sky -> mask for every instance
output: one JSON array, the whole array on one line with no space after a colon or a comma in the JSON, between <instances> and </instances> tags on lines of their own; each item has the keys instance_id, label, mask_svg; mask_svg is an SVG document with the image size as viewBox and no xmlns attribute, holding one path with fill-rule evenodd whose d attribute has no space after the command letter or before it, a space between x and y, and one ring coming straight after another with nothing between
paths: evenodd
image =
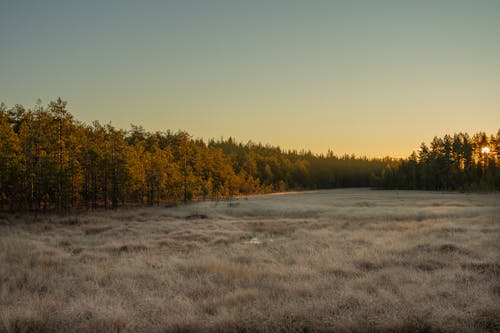
<instances>
[{"instance_id":1,"label":"sky","mask_svg":"<svg viewBox=\"0 0 500 333\"><path fill-rule=\"evenodd\" d=\"M355 154L370 156L406 156L433 137L462 131L496 133L500 127L500 1L496 0L349 0L339 1L251 0L181 0L177 1L77 0L0 0L0 101L10 107L18 103L31 108L39 97L45 105L58 97L68 101L68 109L77 119L87 123L96 120L127 129L132 124L141 125L148 131L185 130L196 138L234 137L237 141L269 143L285 149L308 150L317 153Z\"/></svg>"}]
</instances>

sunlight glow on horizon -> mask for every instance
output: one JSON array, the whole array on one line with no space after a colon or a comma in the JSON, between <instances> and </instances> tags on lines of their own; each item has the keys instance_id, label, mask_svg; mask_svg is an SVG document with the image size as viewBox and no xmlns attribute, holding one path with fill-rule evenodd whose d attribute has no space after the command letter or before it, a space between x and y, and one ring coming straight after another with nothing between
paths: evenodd
<instances>
[{"instance_id":1,"label":"sunlight glow on horizon","mask_svg":"<svg viewBox=\"0 0 500 333\"><path fill-rule=\"evenodd\" d=\"M292 1L267 1L237 2L226 0L183 2L172 1L137 3L117 0L68 3L62 0L47 2L5 2L0 5L0 92L0 101L10 106L21 104L29 109L39 97L45 104L59 96L68 102L68 109L78 120L88 123L98 120L127 130L131 124L143 126L147 131L184 130L194 137L206 140L231 137L242 143L249 141L277 146L287 150L302 150L325 154L332 149L336 155L351 154L372 157L394 156L406 157L422 142L429 142L433 137L460 132L475 133L481 131L496 133L500 124L500 19L500 2L477 0L399 2L390 0L370 1L313 1L305 3Z\"/></svg>"}]
</instances>

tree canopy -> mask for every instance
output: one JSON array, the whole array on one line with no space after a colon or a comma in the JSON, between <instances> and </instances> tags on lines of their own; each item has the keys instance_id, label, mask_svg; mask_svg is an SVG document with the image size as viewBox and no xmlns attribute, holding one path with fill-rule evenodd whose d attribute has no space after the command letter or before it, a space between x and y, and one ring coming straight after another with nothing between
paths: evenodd
<instances>
[{"instance_id":1,"label":"tree canopy","mask_svg":"<svg viewBox=\"0 0 500 333\"><path fill-rule=\"evenodd\" d=\"M500 130L495 137L480 133L470 137L463 133L433 139L429 147L423 144L420 150L406 159L356 157L352 155L337 156L331 152L325 155L302 151L287 151L274 146L252 143L238 143L232 138L205 141L198 139L183 131L173 132L169 131L149 132L134 124L129 130L118 129L110 124L93 123L87 124L77 121L67 109L67 103L59 98L45 106L40 102L28 109L19 104L9 108L4 104L0 104L0 209L12 211L64 211L72 209L116 208L120 206L168 203L206 199L218 200L235 196L277 191L347 187L362 187L463 190L500 188L499 162L497 153L500 148ZM489 153L480 150L489 146Z\"/></svg>"},{"instance_id":2,"label":"tree canopy","mask_svg":"<svg viewBox=\"0 0 500 333\"><path fill-rule=\"evenodd\" d=\"M452 135L446 135L442 138L434 137L429 146L422 142L419 150L407 158L389 163L384 168L381 175L374 180L374 185L381 188L413 189L428 190L438 190L483 191L500 190L500 159L498 155L500 151L500 129L496 135L487 135L483 132L470 136L466 133L460 133Z\"/></svg>"}]
</instances>

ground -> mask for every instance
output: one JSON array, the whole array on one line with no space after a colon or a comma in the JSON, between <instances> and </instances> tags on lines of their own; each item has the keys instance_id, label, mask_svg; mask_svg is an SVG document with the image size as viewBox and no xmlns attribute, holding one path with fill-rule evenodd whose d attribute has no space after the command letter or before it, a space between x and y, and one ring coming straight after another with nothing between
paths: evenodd
<instances>
[{"instance_id":1,"label":"ground","mask_svg":"<svg viewBox=\"0 0 500 333\"><path fill-rule=\"evenodd\" d=\"M470 331L479 332L500 331L500 194L473 194L403 191L378 191L366 189L344 189L283 195L258 196L218 202L204 202L172 207L122 209L114 212L104 211L67 216L44 216L35 224L29 216L4 214L0 219L0 332L135 331L159 332L172 331L256 331L270 332L335 331L343 332L372 331Z\"/></svg>"}]
</instances>

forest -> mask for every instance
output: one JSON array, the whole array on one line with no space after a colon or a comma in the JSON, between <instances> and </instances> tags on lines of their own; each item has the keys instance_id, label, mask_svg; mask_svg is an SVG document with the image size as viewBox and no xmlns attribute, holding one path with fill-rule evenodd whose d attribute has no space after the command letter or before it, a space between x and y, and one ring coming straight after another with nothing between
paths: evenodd
<instances>
[{"instance_id":1,"label":"forest","mask_svg":"<svg viewBox=\"0 0 500 333\"><path fill-rule=\"evenodd\" d=\"M384 167L380 176L375 176L372 185L377 188L396 189L431 190L485 191L500 190L500 160L498 154L500 150L500 129L497 134L488 136L483 131L470 137L467 133L460 133L452 135L446 135L442 138L436 136L428 146L423 142L417 152L413 152L408 158L389 163Z\"/></svg>"},{"instance_id":2,"label":"forest","mask_svg":"<svg viewBox=\"0 0 500 333\"><path fill-rule=\"evenodd\" d=\"M309 151L286 151L278 147L250 142L243 144L232 138L205 141L193 138L189 133L182 131L167 131L148 132L142 126L134 125L128 130L119 129L110 124L102 124L96 121L89 125L79 121L68 111L67 102L59 98L45 106L39 101L32 109L17 105L9 108L3 102L0 106L0 211L31 211L35 213L51 211L67 211L77 209L115 209L120 206L172 204L189 201L230 199L236 196L280 191L353 187L373 187L382 189L469 190L500 190L500 165L497 153L500 149L500 129L496 136L479 133L471 137L463 133L434 139L429 146L422 144L418 152L405 159L357 157L353 155L314 154Z\"/></svg>"}]
</instances>

